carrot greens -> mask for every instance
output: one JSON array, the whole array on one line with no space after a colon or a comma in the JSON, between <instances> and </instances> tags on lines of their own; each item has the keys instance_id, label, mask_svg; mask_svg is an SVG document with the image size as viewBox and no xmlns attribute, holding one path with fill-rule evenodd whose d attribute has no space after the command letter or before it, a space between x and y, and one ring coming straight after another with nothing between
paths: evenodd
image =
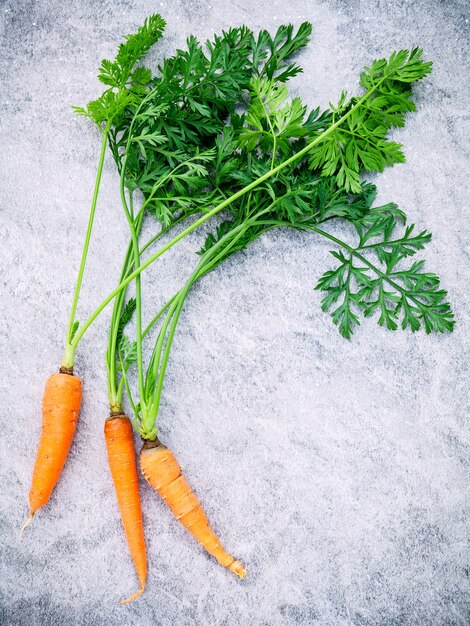
<instances>
[{"instance_id":1,"label":"carrot greens","mask_svg":"<svg viewBox=\"0 0 470 626\"><path fill-rule=\"evenodd\" d=\"M202 178L209 177L200 187L208 206L201 202L202 216L138 267L135 257L135 276L186 235L224 209L229 215L207 238L201 252L201 260L183 288L157 316L154 323L166 312L144 377L143 362L137 357L139 372L139 402L129 397L137 412L138 429L144 438L153 439L156 434L156 422L166 368L181 309L194 282L237 251L244 248L268 230L280 226L311 231L336 243L341 249L333 252L341 267L325 274L316 287L327 292L322 304L324 311L334 306L333 319L343 336L349 338L359 322L358 312L368 317L379 309L379 323L395 330L401 314L402 326L417 330L423 323L427 332L453 329L453 317L436 276L423 271L423 262L413 263L409 269L396 269L401 261L421 249L430 237L425 231L415 236L412 227L407 227L403 235L391 238L406 216L391 203L382 207L371 207L376 190L372 184L361 182L361 175L368 171L382 171L384 167L405 160L400 145L387 139L390 128L404 126L404 114L415 109L409 84L430 73L431 64L421 60L422 50L416 49L392 54L389 60L377 60L361 74L361 85L367 90L363 96L349 98L343 93L338 104L321 113L318 108L309 113L298 97L289 102L287 86L261 72L248 82L249 97L244 111L232 111L230 118L219 131L202 170ZM359 236L359 244L355 247L318 227L333 218L342 218L353 225ZM172 181L170 188L180 199L185 190ZM149 168L146 157L138 167ZM137 343L143 340L142 334L138 334ZM375 253L376 261L368 258Z\"/></svg>"},{"instance_id":2,"label":"carrot greens","mask_svg":"<svg viewBox=\"0 0 470 626\"><path fill-rule=\"evenodd\" d=\"M110 124L109 143L120 177L121 199L131 238L119 284L77 332L71 343L72 350L99 313L115 297L107 356L110 406L119 407L124 386L128 387L126 371L135 362L138 374L139 401L132 404L138 408L139 429L144 437L153 437L166 366L179 314L192 285L204 274L275 226L315 232L340 246L333 254L339 267L325 273L316 287L325 292L321 308L329 310L342 335L349 338L363 315L367 317L379 310L378 322L394 330L400 321L403 329L452 330L453 316L437 277L424 270L421 260L406 268L402 263L427 243L430 237L425 231L415 236L411 226L401 235L395 234L406 216L392 204L372 208L375 187L361 180L365 172L381 172L386 166L405 161L401 145L387 138L391 129L404 126L406 113L415 110L410 85L431 72L431 63L422 60L422 49L395 51L389 58L376 60L360 74L363 95L348 97L344 91L336 104L321 112L319 108L309 111L299 98L288 99L287 81L302 70L289 57L307 44L312 27L306 23L295 32L292 26L281 26L273 37L264 30L257 37L246 27L231 29L206 44L205 49L193 36L187 39L187 48L160 63L156 77L147 68L138 68L139 84L132 82L132 94ZM224 211L224 219L208 237L201 251L201 260L186 284L153 320L151 327L165 315L147 369L143 361L143 344L141 272L192 231ZM193 218L190 224L142 263L139 237L145 214L153 215L166 233L177 223ZM336 217L350 223L360 238L357 246L342 240L318 226ZM119 89L114 64L103 62L100 76ZM135 342L131 342L120 329L135 310ZM125 288L135 281L135 298L125 311ZM101 124L101 109L91 104L85 112ZM143 199L137 212L133 209L136 192Z\"/></svg>"}]
</instances>

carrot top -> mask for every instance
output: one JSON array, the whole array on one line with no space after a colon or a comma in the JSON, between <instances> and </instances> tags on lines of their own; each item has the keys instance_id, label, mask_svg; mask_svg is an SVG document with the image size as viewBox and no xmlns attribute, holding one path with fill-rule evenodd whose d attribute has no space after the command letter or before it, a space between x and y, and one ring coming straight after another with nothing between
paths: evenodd
<instances>
[{"instance_id":1,"label":"carrot top","mask_svg":"<svg viewBox=\"0 0 470 626\"><path fill-rule=\"evenodd\" d=\"M423 271L423 262L414 263L407 269L396 269L402 260L423 248L430 238L426 230L415 234L412 225L399 232L406 215L392 203L374 208L375 186L359 180L363 171L381 171L385 166L405 160L400 145L386 139L390 127L403 125L405 113L414 109L409 84L430 72L430 64L421 60L421 50L414 49L393 54L388 61L377 61L360 76L365 95L349 98L343 93L337 106L322 113L317 109L308 114L299 97L289 101L285 83L259 76L250 80L250 97L245 114L235 113L217 140L214 155L208 155L212 176L224 198L221 202L147 260L140 268L147 266L188 233L223 209L229 209L229 217L208 237L201 251L201 260L183 288L168 307L144 377L142 360L136 355L139 372L139 401L130 400L137 414L139 433L148 440L157 436L156 424L166 367L180 312L192 284L210 270L272 228L283 226L313 232L334 242L341 249L332 253L341 266L324 274L317 287L327 292L323 302L324 311L335 305L333 319L343 336L349 338L360 321L358 313L368 316L379 310L379 323L395 330L400 316L402 327L416 330L423 324L427 332L453 330L453 316L436 276ZM319 226L334 218L342 218L353 224L358 234L358 243L341 240ZM142 336L137 333L136 349L139 353Z\"/></svg>"},{"instance_id":2,"label":"carrot top","mask_svg":"<svg viewBox=\"0 0 470 626\"><path fill-rule=\"evenodd\" d=\"M289 99L286 82L302 70L289 57L306 45L312 28L307 22L295 32L292 26L281 26L273 37L264 30L256 37L245 27L230 30L203 46L193 37L187 39L187 49L163 61L156 76L142 67L133 74L122 105L116 94L123 88L114 65L104 61L99 78L112 87L98 100L79 111L101 126L109 124L109 144L120 175L121 199L131 238L119 284L76 333L70 344L71 352L102 309L115 297L107 357L110 401L112 407L119 408L124 385L135 410L138 429L143 437L153 440L167 362L181 309L194 281L273 228L285 226L323 236L340 248L332 253L339 265L323 275L316 287L325 292L322 309L333 309L332 317L344 337L349 338L363 317L379 312L378 321L389 328L425 328L427 332L453 330L453 316L437 277L424 270L422 260L403 267L403 261L423 248L430 238L428 231L415 232L412 226L403 227L406 215L392 203L374 208L375 186L361 180L365 172L381 172L386 166L405 161L401 145L388 139L390 129L404 126L406 113L415 110L410 85L430 73L432 63L423 61L421 48L396 52L387 59L376 60L360 74L361 95L348 97L344 91L337 104L322 112L319 108L309 111L299 98ZM143 364L143 343L147 333L142 324L142 294L140 274L171 247L224 209L227 217L205 241L198 264L185 285L152 320L150 327L165 315L147 367ZM145 213L155 216L165 231L187 218L201 215L142 263L139 237ZM342 219L354 225L358 241L340 239L319 226L333 219ZM125 373L136 362L139 400L134 401ZM123 330L135 311L135 343L129 340ZM136 298L126 303L125 288L135 280ZM134 191L143 193L143 203L134 210Z\"/></svg>"}]
</instances>

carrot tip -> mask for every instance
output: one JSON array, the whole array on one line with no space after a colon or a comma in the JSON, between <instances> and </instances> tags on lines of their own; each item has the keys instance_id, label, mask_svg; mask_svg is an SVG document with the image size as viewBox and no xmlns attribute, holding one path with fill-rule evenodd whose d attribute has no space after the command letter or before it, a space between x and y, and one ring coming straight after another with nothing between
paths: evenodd
<instances>
[{"instance_id":1,"label":"carrot tip","mask_svg":"<svg viewBox=\"0 0 470 626\"><path fill-rule=\"evenodd\" d=\"M20 529L20 540L22 537L23 533L26 528L32 521L34 517L35 513L34 512L30 512L32 513L29 513L28 517L22 525Z\"/></svg>"},{"instance_id":2,"label":"carrot tip","mask_svg":"<svg viewBox=\"0 0 470 626\"><path fill-rule=\"evenodd\" d=\"M144 587L140 588L135 594L132 595L128 598L120 601L121 606L122 605L125 605L133 601L139 597L144 591Z\"/></svg>"},{"instance_id":3,"label":"carrot tip","mask_svg":"<svg viewBox=\"0 0 470 626\"><path fill-rule=\"evenodd\" d=\"M245 578L247 573L244 567L241 563L237 561L233 561L229 566L230 571L231 571L240 577L240 579L241 579Z\"/></svg>"}]
</instances>

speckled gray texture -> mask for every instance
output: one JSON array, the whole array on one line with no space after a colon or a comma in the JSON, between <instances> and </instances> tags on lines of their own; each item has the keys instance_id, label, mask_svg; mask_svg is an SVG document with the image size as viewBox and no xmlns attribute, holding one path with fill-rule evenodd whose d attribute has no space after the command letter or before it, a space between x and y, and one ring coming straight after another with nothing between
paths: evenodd
<instances>
[{"instance_id":1,"label":"speckled gray texture","mask_svg":"<svg viewBox=\"0 0 470 626\"><path fill-rule=\"evenodd\" d=\"M1 52L0 161L2 302L0 402L1 626L210 626L215 625L448 626L469 624L469 382L468 371L469 343L468 106L468 16L465 2L215 0L70 2L6 0L0 3ZM311 105L334 101L342 88L355 89L360 68L372 58L418 42L435 64L433 74L415 89L418 110L395 136L404 143L408 162L378 176L379 202L395 200L419 226L435 233L427 254L430 269L439 271L456 313L456 333L445 336L388 332L369 319L350 343L343 340L319 306L320 295L311 288L327 266L329 246L313 237L282 232L271 234L209 276L193 291L183 315L168 372L161 416L162 437L175 451L226 546L248 565L249 577L240 583L214 564L175 521L146 484L142 488L150 570L146 595L125 609L117 602L136 588L106 464L102 433L107 404L103 358L108 317L103 315L80 347L76 372L84 379L85 396L77 434L64 474L50 502L19 543L18 528L27 511L26 499L40 425L40 402L45 378L57 368L95 173L100 138L84 120L74 118L68 106L83 103L100 92L95 75L100 58L112 54L120 38L156 9L168 19L168 29L156 59L182 45L189 32L201 37L244 22L255 29L308 19L314 23L313 40L300 60L306 71L291 87ZM115 284L122 247L127 238L112 164L108 159L80 309L82 318ZM200 233L186 241L143 279L148 316L186 277Z\"/></svg>"}]
</instances>

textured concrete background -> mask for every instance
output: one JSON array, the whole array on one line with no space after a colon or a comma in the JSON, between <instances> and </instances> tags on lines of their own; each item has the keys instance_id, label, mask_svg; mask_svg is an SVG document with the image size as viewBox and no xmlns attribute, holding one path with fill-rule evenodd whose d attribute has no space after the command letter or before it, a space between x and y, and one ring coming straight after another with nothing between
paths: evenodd
<instances>
[{"instance_id":1,"label":"textured concrete background","mask_svg":"<svg viewBox=\"0 0 470 626\"><path fill-rule=\"evenodd\" d=\"M465 2L216 0L70 2L1 1L1 101L0 152L2 319L0 326L1 482L1 625L176 625L461 625L470 623L468 524L469 307L468 146L468 17ZM342 88L355 89L360 68L375 57L418 42L435 64L433 74L416 89L417 112L395 136L404 143L408 162L378 176L379 201L396 201L419 226L435 233L427 254L429 268L440 272L458 321L454 335L440 336L385 331L369 319L351 342L345 342L319 306L320 294L311 288L328 265L328 245L310 236L273 232L194 289L182 318L168 373L161 415L162 438L173 448L227 547L248 565L249 577L240 583L214 564L175 521L147 485L142 485L150 570L146 595L125 609L117 603L137 587L122 533L103 448L102 429L107 410L104 357L107 316L103 316L80 347L76 372L84 378L85 396L76 439L58 489L20 543L17 530L27 511L26 499L40 425L40 402L45 378L58 367L71 292L77 269L99 149L98 135L84 120L74 118L69 105L83 103L100 92L95 72L102 56L112 55L122 34L131 31L155 9L168 19L168 28L154 58L170 53L192 32L202 38L231 25L245 23L255 29L308 19L314 23L313 40L300 60L306 71L291 87L311 105L334 102ZM112 163L108 159L80 309L82 318L113 287L126 237ZM148 317L181 283L187 274L200 233L181 245L144 279Z\"/></svg>"}]
</instances>

